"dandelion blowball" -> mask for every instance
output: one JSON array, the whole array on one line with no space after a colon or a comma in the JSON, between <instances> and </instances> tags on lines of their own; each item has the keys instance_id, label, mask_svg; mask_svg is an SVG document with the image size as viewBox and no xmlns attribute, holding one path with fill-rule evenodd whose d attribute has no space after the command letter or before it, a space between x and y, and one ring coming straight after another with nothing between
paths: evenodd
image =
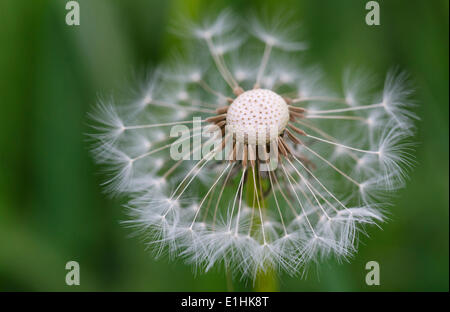
<instances>
[{"instance_id":1,"label":"dandelion blowball","mask_svg":"<svg viewBox=\"0 0 450 312\"><path fill-rule=\"evenodd\" d=\"M238 277L253 280L261 273L278 270L294 275L303 273L308 265L330 257L347 260L356 252L360 233L368 234L372 225L380 226L385 220L384 211L391 195L404 186L412 160L415 115L412 111L411 92L406 74L397 70L388 71L383 84L374 85L371 75L362 70L344 71L342 87L329 91L321 68L303 64L297 61L308 45L296 37L298 32L285 18L265 24L253 17L243 26L235 13L226 11L199 24L189 21L175 27L188 41L198 40L190 53L169 59L143 80L136 98L124 103L113 101L100 101L92 113L92 152L108 176L105 186L107 191L127 198L126 210L131 218L124 223L144 236L156 255L167 253L172 257L181 258L203 273L215 267L225 266ZM266 154L276 151L273 161L266 162ZM258 40L247 40L251 35Z\"/></svg>"},{"instance_id":2,"label":"dandelion blowball","mask_svg":"<svg viewBox=\"0 0 450 312\"><path fill-rule=\"evenodd\" d=\"M230 131L236 134L236 138L239 142L252 141L261 144L266 143L270 137L270 129L275 127L277 135L283 132L289 119L289 115L288 106L283 98L271 90L263 89L254 89L242 93L232 102L228 110L226 121Z\"/></svg>"}]
</instances>

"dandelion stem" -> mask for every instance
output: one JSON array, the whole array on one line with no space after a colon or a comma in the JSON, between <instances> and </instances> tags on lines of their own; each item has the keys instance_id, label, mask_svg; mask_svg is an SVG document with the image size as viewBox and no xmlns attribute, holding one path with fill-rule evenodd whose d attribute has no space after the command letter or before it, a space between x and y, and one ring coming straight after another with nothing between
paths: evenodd
<instances>
[{"instance_id":1,"label":"dandelion stem","mask_svg":"<svg viewBox=\"0 0 450 312\"><path fill-rule=\"evenodd\" d=\"M257 292L277 292L279 287L278 285L278 281L276 277L276 272L273 268L269 268L264 272L258 272L256 277L254 290Z\"/></svg>"},{"instance_id":2,"label":"dandelion stem","mask_svg":"<svg viewBox=\"0 0 450 312\"><path fill-rule=\"evenodd\" d=\"M234 292L233 282L232 280L232 276L230 271L229 266L227 263L225 266L226 275L226 279L227 291L230 292Z\"/></svg>"},{"instance_id":3,"label":"dandelion stem","mask_svg":"<svg viewBox=\"0 0 450 312\"><path fill-rule=\"evenodd\" d=\"M258 226L261 226L262 231L263 235L263 243L267 244L266 238L264 230L264 224L262 212L261 203L265 201L264 195L261 191L260 184L261 180L256 178L257 171L259 176L259 168L257 164L251 169L247 171L246 191L247 195L247 205L252 208L253 211L258 208L259 212L259 218L254 216L252 212L252 224L251 224L249 235L253 232L255 232ZM278 283L276 273L273 268L269 267L264 271L260 270L256 273L256 277L254 287L254 291L262 291L273 292L278 290ZM253 220L254 218L257 220Z\"/></svg>"}]
</instances>

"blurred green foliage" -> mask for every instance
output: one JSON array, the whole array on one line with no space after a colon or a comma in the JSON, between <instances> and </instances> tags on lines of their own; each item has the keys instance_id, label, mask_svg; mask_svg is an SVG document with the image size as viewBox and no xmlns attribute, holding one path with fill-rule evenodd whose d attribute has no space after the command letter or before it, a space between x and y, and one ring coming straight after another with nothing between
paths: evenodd
<instances>
[{"instance_id":1,"label":"blurred green foliage","mask_svg":"<svg viewBox=\"0 0 450 312\"><path fill-rule=\"evenodd\" d=\"M359 252L351 262L341 264L329 261L311 269L306 279L280 276L280 291L448 291L449 287L449 126L448 1L381 0L381 27L368 27L364 21L366 1L307 0L303 1L218 0L211 8L210 1L180 0L167 1L149 0L79 0L81 11L81 27L70 27L65 24L65 0L1 0L0 6L0 291L72 291L83 290L108 291L226 291L226 279L223 271L197 275L180 261L170 262L165 257L155 261L139 239L129 237L131 231L118 223L126 218L119 199L107 199L99 185L102 180L89 155L84 133L88 131L86 113L96 101L97 94L108 94L130 80L134 71L138 72L164 59L179 42L168 30L168 20L181 14L197 17L206 10L215 11L228 6L242 12L261 8L295 10L311 47L305 55L307 62L323 64L332 82L339 83L342 71L347 65L363 65L382 75L390 66L397 65L410 72L416 86L417 112L420 117L416 168L406 189L402 190L391 209L391 220L380 230L370 229L370 238L364 238ZM71 260L79 261L81 268L81 287L65 286L65 263ZM365 262L377 260L381 267L381 287L365 286ZM235 290L251 289L251 285L235 282Z\"/></svg>"}]
</instances>

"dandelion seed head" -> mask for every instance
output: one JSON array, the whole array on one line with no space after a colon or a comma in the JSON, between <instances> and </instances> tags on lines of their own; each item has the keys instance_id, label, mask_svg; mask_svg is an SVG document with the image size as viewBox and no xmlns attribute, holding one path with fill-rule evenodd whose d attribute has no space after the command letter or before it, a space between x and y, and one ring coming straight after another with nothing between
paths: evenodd
<instances>
[{"instance_id":1,"label":"dandelion seed head","mask_svg":"<svg viewBox=\"0 0 450 312\"><path fill-rule=\"evenodd\" d=\"M235 99L230 106L227 113L227 124L240 142L253 139L255 143L259 137L261 144L265 144L270 134L269 132L272 126L277 130L277 134L281 133L286 127L289 117L288 107L283 98L271 90L261 89L257 89L244 92Z\"/></svg>"},{"instance_id":2,"label":"dandelion seed head","mask_svg":"<svg viewBox=\"0 0 450 312\"><path fill-rule=\"evenodd\" d=\"M391 195L406 184L409 171L414 165L414 145L411 139L417 117L413 112L412 93L406 73L393 69L386 76L382 90L376 90L373 76L362 70L345 70L342 88L330 88L323 70L317 66L307 66L297 61L308 45L298 37L298 26L281 16L266 20L256 18L240 19L232 11L226 10L215 17L209 16L202 22L183 21L175 31L195 42L150 73L138 88L138 96L128 103L121 103L116 99L101 100L89 115L93 132L89 137L95 159L105 172L104 188L109 194L126 196L130 219L124 223L143 235L156 256L167 252L171 257L180 257L199 271L207 272L216 266L224 265L238 277L253 280L259 271L278 270L292 275L304 273L310 263L317 263L329 257L347 261L357 250L360 233L367 234L366 225L379 226L386 221L385 208ZM268 162L262 160L260 147L277 151L276 157ZM183 146L184 142L190 147L173 157L174 146ZM181 137L172 136L176 127L184 129ZM223 158L228 142L232 148L228 158ZM277 166L262 168L273 161ZM238 159L237 151L242 148L243 152ZM246 40L252 35L259 40Z\"/></svg>"}]
</instances>

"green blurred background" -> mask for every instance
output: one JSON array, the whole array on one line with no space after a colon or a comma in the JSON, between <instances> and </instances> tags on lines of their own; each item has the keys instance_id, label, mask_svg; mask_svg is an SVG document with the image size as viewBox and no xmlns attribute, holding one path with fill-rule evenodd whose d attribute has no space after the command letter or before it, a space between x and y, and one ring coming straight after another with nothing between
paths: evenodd
<instances>
[{"instance_id":1,"label":"green blurred background","mask_svg":"<svg viewBox=\"0 0 450 312\"><path fill-rule=\"evenodd\" d=\"M129 82L134 74L164 59L180 42L168 30L168 21L180 13L196 18L206 10L217 11L227 6L241 12L262 7L296 9L311 47L306 54L307 62L320 64L328 71L330 82L339 83L343 69L348 65L364 65L382 76L390 66L397 65L411 73L417 88L418 114L421 118L418 134L417 166L406 189L401 191L392 208L391 221L383 226L383 230L370 229L370 238L365 238L356 257L349 263L327 262L310 271L306 279L280 276L280 291L449 291L449 124L448 1L380 1L382 26L370 27L365 24L365 1L307 0L303 1L219 0L211 7L211 1L109 0L79 0L81 11L81 27L70 27L65 24L65 0L0 0L0 291L226 291L226 279L221 271L195 275L190 267L180 262L170 262L165 258L154 260L139 239L129 237L130 231L118 223L126 219L120 200L105 198L99 186L102 179L88 152L83 133L87 132L86 113L96 101L97 94L107 94ZM381 267L381 285L373 288L365 285L365 262L377 260ZM81 286L65 286L65 263L71 260L79 261L81 268ZM235 281L235 290L249 290L250 286Z\"/></svg>"}]
</instances>

